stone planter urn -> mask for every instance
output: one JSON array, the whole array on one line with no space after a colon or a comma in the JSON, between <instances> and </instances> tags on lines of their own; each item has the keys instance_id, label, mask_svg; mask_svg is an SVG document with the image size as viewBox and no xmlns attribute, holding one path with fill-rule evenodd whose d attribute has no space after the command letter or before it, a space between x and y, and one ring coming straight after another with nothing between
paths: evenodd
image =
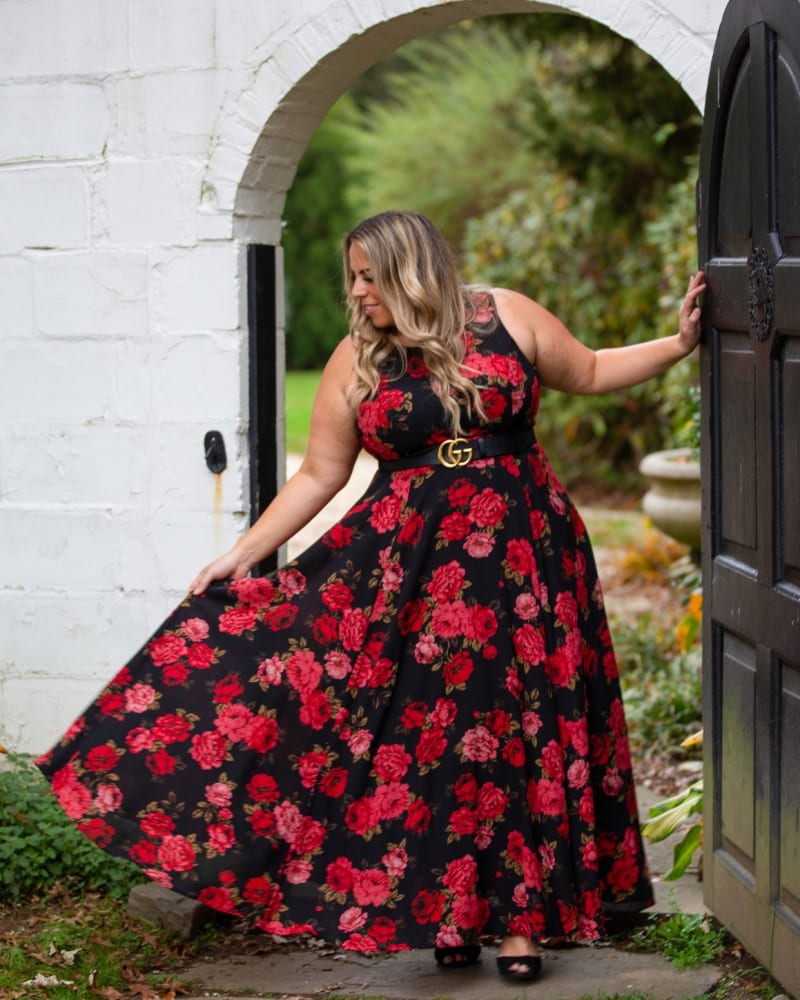
<instances>
[{"instance_id":1,"label":"stone planter urn","mask_svg":"<svg viewBox=\"0 0 800 1000\"><path fill-rule=\"evenodd\" d=\"M689 546L694 558L699 554L701 542L701 515L700 464L692 450L687 447L650 453L642 459L639 469L648 482L648 489L642 500L642 508L656 527L673 538Z\"/></svg>"}]
</instances>

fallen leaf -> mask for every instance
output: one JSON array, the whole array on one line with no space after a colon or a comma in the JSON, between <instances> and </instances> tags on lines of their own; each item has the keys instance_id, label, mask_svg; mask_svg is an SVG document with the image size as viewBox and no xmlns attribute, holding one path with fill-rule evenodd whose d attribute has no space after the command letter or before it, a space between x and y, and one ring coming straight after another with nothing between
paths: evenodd
<instances>
[{"instance_id":1,"label":"fallen leaf","mask_svg":"<svg viewBox=\"0 0 800 1000\"><path fill-rule=\"evenodd\" d=\"M54 975L47 976L39 972L34 979L24 981L22 985L27 987L36 986L70 986L74 985L74 981L70 980L63 980Z\"/></svg>"}]
</instances>

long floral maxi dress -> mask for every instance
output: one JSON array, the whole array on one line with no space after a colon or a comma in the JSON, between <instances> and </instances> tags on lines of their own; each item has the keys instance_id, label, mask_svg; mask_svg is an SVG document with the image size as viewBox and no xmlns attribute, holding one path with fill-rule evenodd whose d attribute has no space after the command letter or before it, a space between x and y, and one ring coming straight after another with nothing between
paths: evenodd
<instances>
[{"instance_id":1,"label":"long floral maxi dress","mask_svg":"<svg viewBox=\"0 0 800 1000\"><path fill-rule=\"evenodd\" d=\"M604 911L641 910L652 902L641 839L617 669L587 531L536 443L525 452L478 460L453 470L438 464L376 473L366 493L344 518L295 560L269 576L214 583L203 597L188 597L39 764L66 813L101 847L136 862L154 881L276 934L312 933L357 951L456 945L490 935L562 936L587 941L602 935ZM374 398L362 404L356 418L364 448L382 460L418 452L449 437L420 352L411 349L406 367L388 372ZM538 403L537 373L500 323L468 331L467 368L480 386L488 423L468 425L467 437L533 426Z\"/></svg>"}]
</instances>

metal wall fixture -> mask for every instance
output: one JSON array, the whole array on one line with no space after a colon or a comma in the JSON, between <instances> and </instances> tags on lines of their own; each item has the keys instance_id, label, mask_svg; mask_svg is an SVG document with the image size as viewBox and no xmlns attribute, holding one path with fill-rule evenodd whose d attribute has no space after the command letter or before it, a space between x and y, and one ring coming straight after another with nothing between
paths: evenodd
<instances>
[{"instance_id":1,"label":"metal wall fixture","mask_svg":"<svg viewBox=\"0 0 800 1000\"><path fill-rule=\"evenodd\" d=\"M221 432L214 430L210 430L205 434L204 441L205 460L208 468L212 473L218 474L224 471L227 467L227 458L225 444Z\"/></svg>"}]
</instances>

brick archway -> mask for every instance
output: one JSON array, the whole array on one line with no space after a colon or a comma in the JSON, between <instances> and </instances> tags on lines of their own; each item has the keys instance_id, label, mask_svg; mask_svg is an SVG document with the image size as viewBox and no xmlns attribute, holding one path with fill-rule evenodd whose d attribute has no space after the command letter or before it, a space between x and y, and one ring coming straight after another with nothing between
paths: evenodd
<instances>
[{"instance_id":1,"label":"brick archway","mask_svg":"<svg viewBox=\"0 0 800 1000\"><path fill-rule=\"evenodd\" d=\"M407 0L384 0L378 19L349 5L332 4L310 18L299 11L297 17L283 25L278 37L258 45L250 54L246 85L231 91L220 113L217 138L204 178L201 198L205 212L233 216L233 235L247 243L278 244L284 200L309 139L336 98L373 63L414 38L471 17L558 9L592 18L634 42L661 64L681 85L699 108L703 99L716 29L725 0L699 5L687 0L650 0L646 3L630 0L555 0L547 5L530 0L452 0L448 2L417 2L409 12Z\"/></svg>"}]
</instances>

